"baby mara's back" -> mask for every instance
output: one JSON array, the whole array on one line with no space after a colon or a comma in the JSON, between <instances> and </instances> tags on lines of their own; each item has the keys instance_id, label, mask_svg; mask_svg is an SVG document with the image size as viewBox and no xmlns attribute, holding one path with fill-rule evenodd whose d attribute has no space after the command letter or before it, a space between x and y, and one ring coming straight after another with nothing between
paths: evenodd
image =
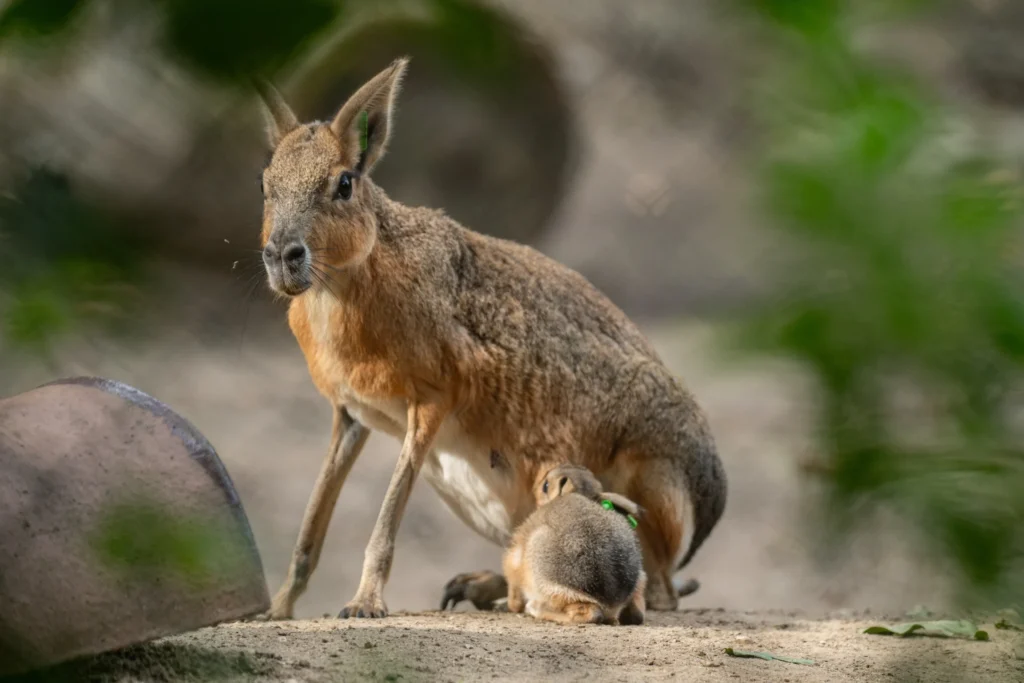
<instances>
[{"instance_id":1,"label":"baby mara's back","mask_svg":"<svg viewBox=\"0 0 1024 683\"><path fill-rule=\"evenodd\" d=\"M604 509L599 503L578 494L570 494L554 499L536 511L536 529L529 534L525 554L532 559L534 578L547 584L555 584L576 590L594 598L603 605L618 606L628 602L640 578L642 556L636 533L622 514Z\"/></svg>"}]
</instances>

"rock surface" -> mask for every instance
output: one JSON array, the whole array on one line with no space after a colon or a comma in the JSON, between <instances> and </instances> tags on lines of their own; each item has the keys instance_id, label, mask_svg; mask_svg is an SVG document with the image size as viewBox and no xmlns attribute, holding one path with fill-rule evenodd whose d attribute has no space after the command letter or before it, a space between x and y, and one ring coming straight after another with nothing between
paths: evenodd
<instances>
[{"instance_id":1,"label":"rock surface","mask_svg":"<svg viewBox=\"0 0 1024 683\"><path fill-rule=\"evenodd\" d=\"M79 655L93 654L253 614L270 606L262 567L242 504L215 450L193 426L162 403L127 385L99 378L64 380L0 400L0 606L0 676L38 665L54 664Z\"/></svg>"}]
</instances>

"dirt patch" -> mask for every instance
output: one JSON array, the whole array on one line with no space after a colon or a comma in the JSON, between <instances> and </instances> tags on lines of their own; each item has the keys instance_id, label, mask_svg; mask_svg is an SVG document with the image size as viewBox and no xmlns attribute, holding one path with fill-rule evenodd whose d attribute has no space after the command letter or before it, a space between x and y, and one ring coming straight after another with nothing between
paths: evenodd
<instances>
[{"instance_id":1,"label":"dirt patch","mask_svg":"<svg viewBox=\"0 0 1024 683\"><path fill-rule=\"evenodd\" d=\"M871 623L866 616L811 621L792 612L743 613L720 610L691 610L654 615L644 627L556 626L520 616L473 613L426 613L397 615L384 620L344 621L333 619L276 623L235 623L207 629L62 668L63 673L79 674L66 679L99 683L214 681L264 681L270 683L315 683L331 681L369 681L411 683L423 681L719 681L742 680L806 682L853 681L1014 681L1024 677L1024 634L990 629L992 642L874 636L861 633ZM728 657L723 650L728 647L813 659L813 666Z\"/></svg>"},{"instance_id":2,"label":"dirt patch","mask_svg":"<svg viewBox=\"0 0 1024 683\"><path fill-rule=\"evenodd\" d=\"M73 661L57 667L7 679L7 683L109 683L135 681L166 683L230 680L273 680L285 670L281 656L269 653L237 650L222 646L206 647L177 642L161 642L135 646L99 656Z\"/></svg>"}]
</instances>

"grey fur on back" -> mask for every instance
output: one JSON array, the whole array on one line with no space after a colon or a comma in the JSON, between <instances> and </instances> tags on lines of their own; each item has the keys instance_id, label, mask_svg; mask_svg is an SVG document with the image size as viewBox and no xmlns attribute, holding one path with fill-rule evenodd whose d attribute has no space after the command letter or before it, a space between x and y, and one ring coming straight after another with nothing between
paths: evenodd
<instances>
[{"instance_id":1,"label":"grey fur on back","mask_svg":"<svg viewBox=\"0 0 1024 683\"><path fill-rule=\"evenodd\" d=\"M604 605L622 605L628 600L636 588L642 566L642 554L636 533L621 514L604 509L600 504L581 495L573 493L555 499L538 509L536 514L543 515L544 532L531 537L527 553L534 558L534 574L536 578L575 589L592 597Z\"/></svg>"}]
</instances>

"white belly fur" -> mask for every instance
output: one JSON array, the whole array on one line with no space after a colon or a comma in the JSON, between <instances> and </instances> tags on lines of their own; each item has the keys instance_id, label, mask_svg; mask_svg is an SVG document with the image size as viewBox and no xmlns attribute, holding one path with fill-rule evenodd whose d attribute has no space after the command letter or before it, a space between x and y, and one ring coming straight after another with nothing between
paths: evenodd
<instances>
[{"instance_id":1,"label":"white belly fur","mask_svg":"<svg viewBox=\"0 0 1024 683\"><path fill-rule=\"evenodd\" d=\"M423 475L456 516L482 536L504 547L510 539L514 527L515 489L514 475L506 467L492 467L490 447L477 445L464 432L457 420L449 417L439 431L433 452L424 464Z\"/></svg>"},{"instance_id":2,"label":"white belly fur","mask_svg":"<svg viewBox=\"0 0 1024 683\"><path fill-rule=\"evenodd\" d=\"M504 547L510 540L514 522L510 506L506 504L511 482L507 481L504 475L489 468L490 452L471 454L469 459L464 454L447 450L436 450L424 465L423 475L454 514L475 531L492 542ZM473 455L483 455L478 461Z\"/></svg>"},{"instance_id":3,"label":"white belly fur","mask_svg":"<svg viewBox=\"0 0 1024 683\"><path fill-rule=\"evenodd\" d=\"M518 506L514 474L504 467L492 467L490 448L478 446L466 435L457 421L450 417L442 426L436 438L433 451L424 462L422 475L456 516L480 535L503 547L509 542L516 521L515 512ZM348 400L349 410L356 419L371 428L388 433L401 440L405 431L396 427L405 423L405 407L398 405L363 406Z\"/></svg>"}]
</instances>

